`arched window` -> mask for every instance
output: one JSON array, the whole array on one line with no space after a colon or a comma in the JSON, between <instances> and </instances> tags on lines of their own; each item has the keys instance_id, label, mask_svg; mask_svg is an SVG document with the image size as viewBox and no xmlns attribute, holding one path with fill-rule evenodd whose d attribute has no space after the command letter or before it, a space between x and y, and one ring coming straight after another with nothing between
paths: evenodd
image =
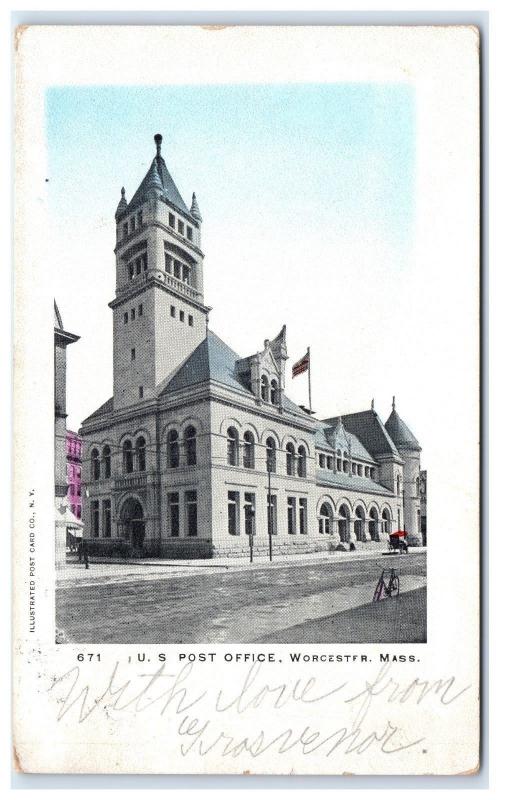
<instances>
[{"instance_id":1,"label":"arched window","mask_svg":"<svg viewBox=\"0 0 505 800\"><path fill-rule=\"evenodd\" d=\"M340 449L337 450L336 459L336 466L338 472L342 471L342 454Z\"/></svg>"},{"instance_id":2,"label":"arched window","mask_svg":"<svg viewBox=\"0 0 505 800\"><path fill-rule=\"evenodd\" d=\"M269 388L268 379L266 375L263 375L261 379L261 399L266 402L268 402L269 396Z\"/></svg>"},{"instance_id":3,"label":"arched window","mask_svg":"<svg viewBox=\"0 0 505 800\"><path fill-rule=\"evenodd\" d=\"M179 436L177 430L173 429L169 431L168 438L168 464L170 468L175 468L179 467Z\"/></svg>"},{"instance_id":4,"label":"arched window","mask_svg":"<svg viewBox=\"0 0 505 800\"><path fill-rule=\"evenodd\" d=\"M138 471L146 471L146 442L145 438L141 436L137 439L136 444L137 466Z\"/></svg>"},{"instance_id":5,"label":"arched window","mask_svg":"<svg viewBox=\"0 0 505 800\"><path fill-rule=\"evenodd\" d=\"M293 443L288 443L286 447L286 467L287 475L292 476L295 474L295 449Z\"/></svg>"},{"instance_id":6,"label":"arched window","mask_svg":"<svg viewBox=\"0 0 505 800\"><path fill-rule=\"evenodd\" d=\"M306 450L304 446L300 445L298 449L297 473L299 477L306 477Z\"/></svg>"},{"instance_id":7,"label":"arched window","mask_svg":"<svg viewBox=\"0 0 505 800\"><path fill-rule=\"evenodd\" d=\"M129 473L133 472L134 467L133 462L133 451L132 444L131 440L126 440L123 444L123 468L125 473Z\"/></svg>"},{"instance_id":8,"label":"arched window","mask_svg":"<svg viewBox=\"0 0 505 800\"><path fill-rule=\"evenodd\" d=\"M397 495L400 495L400 475L397 475L396 480L396 491Z\"/></svg>"},{"instance_id":9,"label":"arched window","mask_svg":"<svg viewBox=\"0 0 505 800\"><path fill-rule=\"evenodd\" d=\"M227 461L229 465L236 466L238 465L239 437L237 430L233 427L229 427L227 431Z\"/></svg>"},{"instance_id":10,"label":"arched window","mask_svg":"<svg viewBox=\"0 0 505 800\"><path fill-rule=\"evenodd\" d=\"M253 469L255 465L254 442L254 435L249 431L245 431L244 436L243 464L245 468Z\"/></svg>"},{"instance_id":11,"label":"arched window","mask_svg":"<svg viewBox=\"0 0 505 800\"><path fill-rule=\"evenodd\" d=\"M104 478L111 478L111 449L109 445L105 445L103 449Z\"/></svg>"},{"instance_id":12,"label":"arched window","mask_svg":"<svg viewBox=\"0 0 505 800\"><path fill-rule=\"evenodd\" d=\"M270 384L270 401L273 405L278 403L278 383L276 379L272 379L271 383Z\"/></svg>"},{"instance_id":13,"label":"arched window","mask_svg":"<svg viewBox=\"0 0 505 800\"><path fill-rule=\"evenodd\" d=\"M343 504L339 507L338 514L338 529L340 540L343 542L348 542L350 538L350 513L348 507Z\"/></svg>"},{"instance_id":14,"label":"arched window","mask_svg":"<svg viewBox=\"0 0 505 800\"><path fill-rule=\"evenodd\" d=\"M100 458L98 449L94 448L91 452L92 480L100 480Z\"/></svg>"},{"instance_id":15,"label":"arched window","mask_svg":"<svg viewBox=\"0 0 505 800\"><path fill-rule=\"evenodd\" d=\"M184 444L185 448L186 464L190 466L196 465L197 461L196 444L196 430L194 426L190 425L185 429L184 434Z\"/></svg>"},{"instance_id":16,"label":"arched window","mask_svg":"<svg viewBox=\"0 0 505 800\"><path fill-rule=\"evenodd\" d=\"M379 541L380 537L378 513L375 507L370 508L369 530L370 538L374 541Z\"/></svg>"},{"instance_id":17,"label":"arched window","mask_svg":"<svg viewBox=\"0 0 505 800\"><path fill-rule=\"evenodd\" d=\"M330 534L331 530L331 526L332 514L331 508L328 503L323 503L320 510L319 523L319 534Z\"/></svg>"},{"instance_id":18,"label":"arched window","mask_svg":"<svg viewBox=\"0 0 505 800\"><path fill-rule=\"evenodd\" d=\"M362 507L358 506L355 511L356 518L354 522L354 531L355 537L357 541L366 541L365 520L365 513Z\"/></svg>"},{"instance_id":19,"label":"arched window","mask_svg":"<svg viewBox=\"0 0 505 800\"><path fill-rule=\"evenodd\" d=\"M420 492L420 480L418 476L416 479L416 495L419 496Z\"/></svg>"},{"instance_id":20,"label":"arched window","mask_svg":"<svg viewBox=\"0 0 505 800\"><path fill-rule=\"evenodd\" d=\"M268 472L276 472L276 446L275 441L272 437L268 437L266 441L266 466Z\"/></svg>"}]
</instances>

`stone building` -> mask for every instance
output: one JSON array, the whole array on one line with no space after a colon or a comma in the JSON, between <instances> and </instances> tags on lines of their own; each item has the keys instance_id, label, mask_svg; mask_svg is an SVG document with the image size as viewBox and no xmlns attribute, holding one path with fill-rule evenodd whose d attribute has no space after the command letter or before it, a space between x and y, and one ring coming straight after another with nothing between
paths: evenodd
<instances>
[{"instance_id":1,"label":"stone building","mask_svg":"<svg viewBox=\"0 0 505 800\"><path fill-rule=\"evenodd\" d=\"M92 549L108 553L126 541L138 551L170 557L199 557L246 552L252 537L255 553L267 550L270 538L275 552L309 551L357 541L357 547L383 547L381 540L394 529L407 527L411 544L419 544L419 445L394 408L385 425L374 409L317 420L285 395L285 371L287 358L286 327L251 355L243 358L208 328L210 308L205 304L203 283L202 218L194 193L189 208L180 195L161 155L161 136L155 136L157 152L146 175L129 203L123 188L116 212L116 294L110 305L113 315L114 395L83 422L80 433L84 440L83 479L88 486L84 503L85 536L92 541Z\"/></svg>"},{"instance_id":2,"label":"stone building","mask_svg":"<svg viewBox=\"0 0 505 800\"><path fill-rule=\"evenodd\" d=\"M420 470L420 521L420 532L423 546L426 546L427 542L427 470Z\"/></svg>"},{"instance_id":3,"label":"stone building","mask_svg":"<svg viewBox=\"0 0 505 800\"><path fill-rule=\"evenodd\" d=\"M76 342L80 337L68 332L64 328L61 315L55 301L54 304L54 391L55 413L55 553L56 565L60 567L65 563L67 535L67 527L77 522L69 508L67 478L66 381L66 349L68 345Z\"/></svg>"},{"instance_id":4,"label":"stone building","mask_svg":"<svg viewBox=\"0 0 505 800\"><path fill-rule=\"evenodd\" d=\"M67 496L71 512L79 521L82 517L82 439L76 432L67 430L66 441L67 469Z\"/></svg>"}]
</instances>

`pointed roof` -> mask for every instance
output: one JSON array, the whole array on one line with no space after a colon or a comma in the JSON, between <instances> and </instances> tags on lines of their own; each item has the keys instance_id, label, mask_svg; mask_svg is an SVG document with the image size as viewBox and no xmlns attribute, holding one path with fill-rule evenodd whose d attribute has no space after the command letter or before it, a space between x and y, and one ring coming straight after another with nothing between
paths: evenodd
<instances>
[{"instance_id":1,"label":"pointed roof","mask_svg":"<svg viewBox=\"0 0 505 800\"><path fill-rule=\"evenodd\" d=\"M56 300L54 300L54 327L63 330L63 324L61 315L59 309L57 305Z\"/></svg>"},{"instance_id":2,"label":"pointed roof","mask_svg":"<svg viewBox=\"0 0 505 800\"><path fill-rule=\"evenodd\" d=\"M136 207L144 202L154 192L166 200L181 211L189 215L190 213L175 184L168 170L165 162L161 154L161 144L162 138L159 133L155 137L157 148L157 154L154 158L148 171L127 207L127 211L131 211Z\"/></svg>"},{"instance_id":3,"label":"pointed roof","mask_svg":"<svg viewBox=\"0 0 505 800\"><path fill-rule=\"evenodd\" d=\"M194 191L192 197L192 202L190 212L193 217L200 222L202 221L202 217L201 214L196 197L196 193Z\"/></svg>"},{"instance_id":4,"label":"pointed roof","mask_svg":"<svg viewBox=\"0 0 505 800\"><path fill-rule=\"evenodd\" d=\"M347 432L355 435L359 440L362 445L374 458L378 455L392 454L399 457L398 451L393 440L386 429L375 410L370 409L365 411L342 415L341 419ZM325 419L325 422L331 425L337 423L338 417Z\"/></svg>"},{"instance_id":5,"label":"pointed roof","mask_svg":"<svg viewBox=\"0 0 505 800\"><path fill-rule=\"evenodd\" d=\"M399 450L421 450L421 446L416 438L405 423L399 416L394 407L385 425L387 431Z\"/></svg>"}]
</instances>

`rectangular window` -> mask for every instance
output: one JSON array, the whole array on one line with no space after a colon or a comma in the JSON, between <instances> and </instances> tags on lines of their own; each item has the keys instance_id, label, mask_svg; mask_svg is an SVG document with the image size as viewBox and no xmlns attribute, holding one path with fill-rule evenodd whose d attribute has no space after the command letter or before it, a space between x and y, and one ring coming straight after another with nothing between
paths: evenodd
<instances>
[{"instance_id":1,"label":"rectangular window","mask_svg":"<svg viewBox=\"0 0 505 800\"><path fill-rule=\"evenodd\" d=\"M230 535L239 535L239 492L235 491L228 491L228 531Z\"/></svg>"},{"instance_id":2,"label":"rectangular window","mask_svg":"<svg viewBox=\"0 0 505 800\"><path fill-rule=\"evenodd\" d=\"M137 216L138 226L141 227L143 223L143 214L142 210L140 210Z\"/></svg>"},{"instance_id":3,"label":"rectangular window","mask_svg":"<svg viewBox=\"0 0 505 800\"><path fill-rule=\"evenodd\" d=\"M128 235L128 222L125 222L123 225L123 236L125 239Z\"/></svg>"},{"instance_id":4,"label":"rectangular window","mask_svg":"<svg viewBox=\"0 0 505 800\"><path fill-rule=\"evenodd\" d=\"M135 216L133 216L130 221L131 228L132 232L135 231L136 225L136 220Z\"/></svg>"},{"instance_id":5,"label":"rectangular window","mask_svg":"<svg viewBox=\"0 0 505 800\"><path fill-rule=\"evenodd\" d=\"M288 529L288 534L292 535L296 533L296 497L288 497L287 500Z\"/></svg>"},{"instance_id":6,"label":"rectangular window","mask_svg":"<svg viewBox=\"0 0 505 800\"><path fill-rule=\"evenodd\" d=\"M143 386L139 386L139 398L143 400L144 392Z\"/></svg>"},{"instance_id":7,"label":"rectangular window","mask_svg":"<svg viewBox=\"0 0 505 800\"><path fill-rule=\"evenodd\" d=\"M175 228L175 215L171 213L169 213L169 226L173 228Z\"/></svg>"},{"instance_id":8,"label":"rectangular window","mask_svg":"<svg viewBox=\"0 0 505 800\"><path fill-rule=\"evenodd\" d=\"M170 310L171 317L175 318L176 314L176 310L175 306L171 305Z\"/></svg>"},{"instance_id":9,"label":"rectangular window","mask_svg":"<svg viewBox=\"0 0 505 800\"><path fill-rule=\"evenodd\" d=\"M198 531L197 522L197 492L193 490L185 492L186 515L187 531L187 536L197 536Z\"/></svg>"},{"instance_id":10,"label":"rectangular window","mask_svg":"<svg viewBox=\"0 0 505 800\"><path fill-rule=\"evenodd\" d=\"M135 360L136 356L136 350L135 348L131 348L131 359L132 361Z\"/></svg>"},{"instance_id":11,"label":"rectangular window","mask_svg":"<svg viewBox=\"0 0 505 800\"><path fill-rule=\"evenodd\" d=\"M179 314L179 318L181 322L184 322L184 311L182 310L180 310Z\"/></svg>"},{"instance_id":12,"label":"rectangular window","mask_svg":"<svg viewBox=\"0 0 505 800\"><path fill-rule=\"evenodd\" d=\"M182 220L178 220L178 233L182 235L184 235L184 224Z\"/></svg>"},{"instance_id":13,"label":"rectangular window","mask_svg":"<svg viewBox=\"0 0 505 800\"><path fill-rule=\"evenodd\" d=\"M193 327L194 323L194 320L192 315L190 313L188 316L188 322L189 326Z\"/></svg>"},{"instance_id":14,"label":"rectangular window","mask_svg":"<svg viewBox=\"0 0 505 800\"><path fill-rule=\"evenodd\" d=\"M363 473L362 466L363 465L359 465L358 464L357 469L358 476L362 476L362 471Z\"/></svg>"},{"instance_id":15,"label":"rectangular window","mask_svg":"<svg viewBox=\"0 0 505 800\"><path fill-rule=\"evenodd\" d=\"M352 463L352 474L356 475L357 470L357 466L356 463Z\"/></svg>"},{"instance_id":16,"label":"rectangular window","mask_svg":"<svg viewBox=\"0 0 505 800\"><path fill-rule=\"evenodd\" d=\"M186 265L182 265L182 279L184 283L189 284L190 278L190 268Z\"/></svg>"},{"instance_id":17,"label":"rectangular window","mask_svg":"<svg viewBox=\"0 0 505 800\"><path fill-rule=\"evenodd\" d=\"M143 253L141 257L142 267L144 272L147 271L148 263L147 257L147 253Z\"/></svg>"},{"instance_id":18,"label":"rectangular window","mask_svg":"<svg viewBox=\"0 0 505 800\"><path fill-rule=\"evenodd\" d=\"M251 536L255 534L255 493L246 492L244 495L244 509L245 529L245 533L247 536Z\"/></svg>"},{"instance_id":19,"label":"rectangular window","mask_svg":"<svg viewBox=\"0 0 505 800\"><path fill-rule=\"evenodd\" d=\"M267 503L268 525L268 535L277 535L277 496L272 494L271 493L269 497L267 493Z\"/></svg>"},{"instance_id":20,"label":"rectangular window","mask_svg":"<svg viewBox=\"0 0 505 800\"><path fill-rule=\"evenodd\" d=\"M134 277L134 264L132 263L128 265L129 280L130 279L131 281Z\"/></svg>"},{"instance_id":21,"label":"rectangular window","mask_svg":"<svg viewBox=\"0 0 505 800\"><path fill-rule=\"evenodd\" d=\"M138 309L138 314L139 316L143 316L143 305L144 304L140 303Z\"/></svg>"},{"instance_id":22,"label":"rectangular window","mask_svg":"<svg viewBox=\"0 0 505 800\"><path fill-rule=\"evenodd\" d=\"M135 260L136 275L140 275L142 267L142 261L140 257Z\"/></svg>"},{"instance_id":23,"label":"rectangular window","mask_svg":"<svg viewBox=\"0 0 505 800\"><path fill-rule=\"evenodd\" d=\"M91 503L91 521L92 537L99 537L99 501L94 499Z\"/></svg>"},{"instance_id":24,"label":"rectangular window","mask_svg":"<svg viewBox=\"0 0 505 800\"><path fill-rule=\"evenodd\" d=\"M299 498L299 534L307 534L307 498Z\"/></svg>"},{"instance_id":25,"label":"rectangular window","mask_svg":"<svg viewBox=\"0 0 505 800\"><path fill-rule=\"evenodd\" d=\"M165 271L170 274L172 273L172 258L169 254L165 252Z\"/></svg>"},{"instance_id":26,"label":"rectangular window","mask_svg":"<svg viewBox=\"0 0 505 800\"><path fill-rule=\"evenodd\" d=\"M174 276L178 279L182 278L181 277L181 262L177 260L174 260L173 265L174 263Z\"/></svg>"},{"instance_id":27,"label":"rectangular window","mask_svg":"<svg viewBox=\"0 0 505 800\"><path fill-rule=\"evenodd\" d=\"M102 536L106 538L111 538L111 499L105 499L102 503Z\"/></svg>"},{"instance_id":28,"label":"rectangular window","mask_svg":"<svg viewBox=\"0 0 505 800\"><path fill-rule=\"evenodd\" d=\"M178 537L180 532L179 500L179 495L176 491L175 493L169 493L168 498L168 508L169 528L170 536L174 537Z\"/></svg>"},{"instance_id":29,"label":"rectangular window","mask_svg":"<svg viewBox=\"0 0 505 800\"><path fill-rule=\"evenodd\" d=\"M193 238L193 231L191 227L189 226L187 226L187 237L191 242Z\"/></svg>"},{"instance_id":30,"label":"rectangular window","mask_svg":"<svg viewBox=\"0 0 505 800\"><path fill-rule=\"evenodd\" d=\"M342 462L341 458L337 458L337 471L342 471Z\"/></svg>"},{"instance_id":31,"label":"rectangular window","mask_svg":"<svg viewBox=\"0 0 505 800\"><path fill-rule=\"evenodd\" d=\"M374 468L370 468L370 477L373 481L375 478L375 470Z\"/></svg>"},{"instance_id":32,"label":"rectangular window","mask_svg":"<svg viewBox=\"0 0 505 800\"><path fill-rule=\"evenodd\" d=\"M134 321L136 316L136 311L134 307L132 310L131 308L131 320Z\"/></svg>"},{"instance_id":33,"label":"rectangular window","mask_svg":"<svg viewBox=\"0 0 505 800\"><path fill-rule=\"evenodd\" d=\"M323 454L319 454L319 466L320 468L324 468L325 464L325 457Z\"/></svg>"},{"instance_id":34,"label":"rectangular window","mask_svg":"<svg viewBox=\"0 0 505 800\"><path fill-rule=\"evenodd\" d=\"M334 469L333 468L333 458L330 456L328 456L327 459L327 468L330 470Z\"/></svg>"}]
</instances>

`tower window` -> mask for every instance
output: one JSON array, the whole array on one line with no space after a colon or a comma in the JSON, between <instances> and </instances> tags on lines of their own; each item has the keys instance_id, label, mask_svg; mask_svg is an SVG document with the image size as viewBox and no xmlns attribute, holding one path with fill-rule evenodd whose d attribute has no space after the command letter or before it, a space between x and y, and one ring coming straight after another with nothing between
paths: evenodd
<instances>
[{"instance_id":1,"label":"tower window","mask_svg":"<svg viewBox=\"0 0 505 800\"><path fill-rule=\"evenodd\" d=\"M176 314L176 310L175 306L171 305L170 310L171 317L175 318Z\"/></svg>"},{"instance_id":2,"label":"tower window","mask_svg":"<svg viewBox=\"0 0 505 800\"><path fill-rule=\"evenodd\" d=\"M138 312L139 316L143 316L143 305L144 304L140 303L138 308Z\"/></svg>"},{"instance_id":3,"label":"tower window","mask_svg":"<svg viewBox=\"0 0 505 800\"><path fill-rule=\"evenodd\" d=\"M139 386L139 398L142 399L144 395L144 391L143 386Z\"/></svg>"},{"instance_id":4,"label":"tower window","mask_svg":"<svg viewBox=\"0 0 505 800\"><path fill-rule=\"evenodd\" d=\"M136 274L139 275L140 275L142 267L142 261L140 257L137 257L135 261Z\"/></svg>"},{"instance_id":5,"label":"tower window","mask_svg":"<svg viewBox=\"0 0 505 800\"><path fill-rule=\"evenodd\" d=\"M134 267L133 262L131 265L130 263L128 267L129 279L132 280L134 276Z\"/></svg>"},{"instance_id":6,"label":"tower window","mask_svg":"<svg viewBox=\"0 0 505 800\"><path fill-rule=\"evenodd\" d=\"M128 312L124 312L123 321L124 319L124 324L127 324L128 322Z\"/></svg>"},{"instance_id":7,"label":"tower window","mask_svg":"<svg viewBox=\"0 0 505 800\"><path fill-rule=\"evenodd\" d=\"M143 213L141 209L138 213L137 218L139 228L143 223Z\"/></svg>"},{"instance_id":8,"label":"tower window","mask_svg":"<svg viewBox=\"0 0 505 800\"><path fill-rule=\"evenodd\" d=\"M135 348L131 348L131 359L133 362L136 358L136 350Z\"/></svg>"},{"instance_id":9,"label":"tower window","mask_svg":"<svg viewBox=\"0 0 505 800\"><path fill-rule=\"evenodd\" d=\"M192 315L188 315L188 322L189 326L193 327L194 321L194 320Z\"/></svg>"},{"instance_id":10,"label":"tower window","mask_svg":"<svg viewBox=\"0 0 505 800\"><path fill-rule=\"evenodd\" d=\"M147 271L147 253L143 253L141 257L142 265L144 271Z\"/></svg>"},{"instance_id":11,"label":"tower window","mask_svg":"<svg viewBox=\"0 0 505 800\"><path fill-rule=\"evenodd\" d=\"M136 316L136 312L135 308L132 308L131 311L131 320L134 321Z\"/></svg>"},{"instance_id":12,"label":"tower window","mask_svg":"<svg viewBox=\"0 0 505 800\"><path fill-rule=\"evenodd\" d=\"M183 282L188 284L190 280L190 270L188 266L184 265L183 264L182 278Z\"/></svg>"},{"instance_id":13,"label":"tower window","mask_svg":"<svg viewBox=\"0 0 505 800\"><path fill-rule=\"evenodd\" d=\"M172 273L172 257L167 253L165 253L165 271L170 274Z\"/></svg>"},{"instance_id":14,"label":"tower window","mask_svg":"<svg viewBox=\"0 0 505 800\"><path fill-rule=\"evenodd\" d=\"M179 318L181 322L184 322L184 311L182 310L180 310L179 314Z\"/></svg>"},{"instance_id":15,"label":"tower window","mask_svg":"<svg viewBox=\"0 0 505 800\"><path fill-rule=\"evenodd\" d=\"M174 260L174 276L178 279L182 278L181 277L181 262L177 260Z\"/></svg>"},{"instance_id":16,"label":"tower window","mask_svg":"<svg viewBox=\"0 0 505 800\"><path fill-rule=\"evenodd\" d=\"M128 235L128 222L125 222L123 225L123 236L125 239Z\"/></svg>"},{"instance_id":17,"label":"tower window","mask_svg":"<svg viewBox=\"0 0 505 800\"><path fill-rule=\"evenodd\" d=\"M187 237L191 242L193 238L193 231L191 227L189 226L187 226Z\"/></svg>"},{"instance_id":18,"label":"tower window","mask_svg":"<svg viewBox=\"0 0 505 800\"><path fill-rule=\"evenodd\" d=\"M178 232L179 234L184 235L184 223L180 220L178 220Z\"/></svg>"},{"instance_id":19,"label":"tower window","mask_svg":"<svg viewBox=\"0 0 505 800\"><path fill-rule=\"evenodd\" d=\"M130 223L132 232L135 231L136 225L136 219L134 215L131 219Z\"/></svg>"},{"instance_id":20,"label":"tower window","mask_svg":"<svg viewBox=\"0 0 505 800\"><path fill-rule=\"evenodd\" d=\"M169 213L169 226L173 228L175 228L175 215L171 213Z\"/></svg>"}]
</instances>

